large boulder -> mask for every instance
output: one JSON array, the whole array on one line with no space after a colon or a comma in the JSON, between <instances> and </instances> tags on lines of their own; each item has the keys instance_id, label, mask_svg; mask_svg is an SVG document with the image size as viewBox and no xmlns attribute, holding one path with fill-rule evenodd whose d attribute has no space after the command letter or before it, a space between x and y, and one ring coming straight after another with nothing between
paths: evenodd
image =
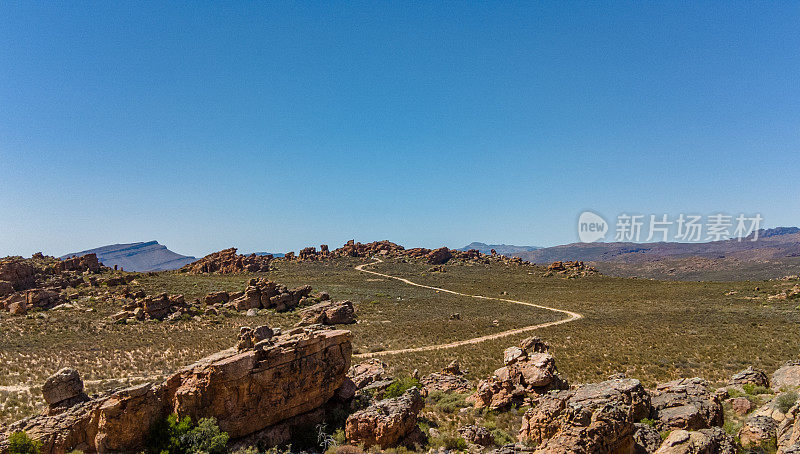
<instances>
[{"instance_id":1,"label":"large boulder","mask_svg":"<svg viewBox=\"0 0 800 454\"><path fill-rule=\"evenodd\" d=\"M772 388L775 390L792 389L800 388L800 360L793 360L786 363L773 373L771 381Z\"/></svg>"},{"instance_id":2,"label":"large boulder","mask_svg":"<svg viewBox=\"0 0 800 454\"><path fill-rule=\"evenodd\" d=\"M352 301L343 301L339 302L329 301L324 301L302 310L300 325L322 324L326 325L351 324L356 322L356 314Z\"/></svg>"},{"instance_id":3,"label":"large boulder","mask_svg":"<svg viewBox=\"0 0 800 454\"><path fill-rule=\"evenodd\" d=\"M409 439L418 437L417 415L424 405L424 401L417 387L412 387L401 396L396 398L382 400L371 405L367 408L354 413L347 418L345 426L345 434L348 441L355 444L363 444L367 447L378 446L382 449L396 446L400 444L408 444Z\"/></svg>"},{"instance_id":4,"label":"large boulder","mask_svg":"<svg viewBox=\"0 0 800 454\"><path fill-rule=\"evenodd\" d=\"M536 452L547 453L604 453L633 452L634 444L635 422L647 416L650 411L650 397L637 379L618 379L593 384L581 385L574 389L551 392L539 398L537 405L524 414L519 436L519 440L531 442L539 446Z\"/></svg>"},{"instance_id":5,"label":"large boulder","mask_svg":"<svg viewBox=\"0 0 800 454\"><path fill-rule=\"evenodd\" d=\"M211 417L216 418L220 428L234 439L246 436L315 410L331 399L343 383L350 364L351 350L351 333L343 330L311 330L299 329L258 342L253 349L240 350L232 348L207 357L179 371L159 384L148 383L99 397L70 407L58 415L43 415L23 420L10 426L0 437L0 452L7 448L7 436L22 429L31 437L42 442L42 454L59 454L75 450L87 452L139 452L151 425L173 413L181 417L189 416L194 420ZM74 379L56 380L73 384L67 392L53 393L52 401L75 392ZM261 337L268 333L255 329L254 334Z\"/></svg>"},{"instance_id":6,"label":"large boulder","mask_svg":"<svg viewBox=\"0 0 800 454\"><path fill-rule=\"evenodd\" d=\"M450 260L453 256L452 252L446 247L441 248L437 249L430 252L427 257L427 263L434 265L439 265L444 264Z\"/></svg>"},{"instance_id":7,"label":"large boulder","mask_svg":"<svg viewBox=\"0 0 800 454\"><path fill-rule=\"evenodd\" d=\"M71 406L77 403L88 400L88 396L84 392L84 384L79 374L76 370L68 368L63 368L47 379L42 387L42 392L44 399L50 408L51 412L56 409Z\"/></svg>"},{"instance_id":8,"label":"large boulder","mask_svg":"<svg viewBox=\"0 0 800 454\"><path fill-rule=\"evenodd\" d=\"M723 409L718 396L711 392L706 381L700 378L690 378L688 379L680 379L664 383L658 385L651 399L653 411L652 418L656 420L660 430L686 429L694 430L723 425Z\"/></svg>"},{"instance_id":9,"label":"large boulder","mask_svg":"<svg viewBox=\"0 0 800 454\"><path fill-rule=\"evenodd\" d=\"M250 272L265 272L270 270L270 264L273 258L271 255L263 256L252 254L246 256L237 254L237 248L230 248L210 254L192 263L186 265L179 271L194 274L215 273L226 274Z\"/></svg>"},{"instance_id":10,"label":"large boulder","mask_svg":"<svg viewBox=\"0 0 800 454\"><path fill-rule=\"evenodd\" d=\"M718 427L708 429L702 429L697 431L675 430L670 433L655 454L737 454L736 444L732 437Z\"/></svg>"},{"instance_id":11,"label":"large boulder","mask_svg":"<svg viewBox=\"0 0 800 454\"><path fill-rule=\"evenodd\" d=\"M652 453L658 449L662 442L662 439L660 434L653 426L641 423L634 423L635 431L633 436L634 442L634 454L648 454Z\"/></svg>"},{"instance_id":12,"label":"large boulder","mask_svg":"<svg viewBox=\"0 0 800 454\"><path fill-rule=\"evenodd\" d=\"M82 272L87 271L96 273L102 268L102 264L99 261L95 253L91 253L82 256L65 259L59 262L58 267L58 271L75 271Z\"/></svg>"},{"instance_id":13,"label":"large boulder","mask_svg":"<svg viewBox=\"0 0 800 454\"><path fill-rule=\"evenodd\" d=\"M372 358L360 363L352 366L348 372L347 376L352 380L357 389L361 389L372 383L382 381L388 379L387 370L388 370L388 366L377 358Z\"/></svg>"}]
</instances>

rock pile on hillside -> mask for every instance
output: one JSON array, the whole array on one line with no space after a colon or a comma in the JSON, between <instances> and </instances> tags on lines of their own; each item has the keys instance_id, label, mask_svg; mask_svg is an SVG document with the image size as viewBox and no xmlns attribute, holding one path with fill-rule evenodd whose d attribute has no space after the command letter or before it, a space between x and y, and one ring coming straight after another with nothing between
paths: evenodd
<instances>
[{"instance_id":1,"label":"rock pile on hillside","mask_svg":"<svg viewBox=\"0 0 800 454\"><path fill-rule=\"evenodd\" d=\"M598 274L598 271L593 267L587 265L582 261L557 261L552 263L548 266L544 276L548 276L559 275L571 278L574 277L583 277Z\"/></svg>"},{"instance_id":2,"label":"rock pile on hillside","mask_svg":"<svg viewBox=\"0 0 800 454\"><path fill-rule=\"evenodd\" d=\"M508 408L513 402L520 402L531 396L543 394L549 391L569 388L567 382L559 376L554 359L548 352L550 346L536 337L532 337L522 341L519 346L511 347L504 351L504 361L505 365L494 372L493 376L478 383L477 390L469 399L477 409L486 407L493 410Z\"/></svg>"},{"instance_id":3,"label":"rock pile on hillside","mask_svg":"<svg viewBox=\"0 0 800 454\"><path fill-rule=\"evenodd\" d=\"M81 256L77 256L62 260L58 264L58 271L67 271L90 272L95 273L101 271L102 265L99 261L95 252Z\"/></svg>"},{"instance_id":4,"label":"rock pile on hillside","mask_svg":"<svg viewBox=\"0 0 800 454\"><path fill-rule=\"evenodd\" d=\"M197 302L187 303L183 295L169 295L166 293L162 293L154 296L146 296L141 299L132 301L126 304L121 311L111 316L111 321L121 323L131 319L135 319L140 321L147 320L173 320L185 314L192 316L201 315L204 311Z\"/></svg>"},{"instance_id":5,"label":"rock pile on hillside","mask_svg":"<svg viewBox=\"0 0 800 454\"><path fill-rule=\"evenodd\" d=\"M312 304L316 300L309 298L313 288L308 285L300 286L289 290L285 285L279 284L264 278L252 278L244 291L236 292L217 291L207 294L203 299L204 304L220 308L224 307L232 310L243 311L251 309L274 309L278 311L290 310L300 305ZM324 298L330 298L325 293ZM321 299L323 294L319 294Z\"/></svg>"},{"instance_id":6,"label":"rock pile on hillside","mask_svg":"<svg viewBox=\"0 0 800 454\"><path fill-rule=\"evenodd\" d=\"M180 271L192 274L202 274L209 273L228 274L250 272L264 272L269 271L272 256L262 256L254 254L248 255L239 255L236 248L231 248L212 253L200 259L181 268Z\"/></svg>"},{"instance_id":7,"label":"rock pile on hillside","mask_svg":"<svg viewBox=\"0 0 800 454\"><path fill-rule=\"evenodd\" d=\"M466 393L472 391L473 387L469 380L465 377L458 362L454 360L440 372L432 373L423 377L419 380L426 391L431 392L437 391L448 392Z\"/></svg>"},{"instance_id":8,"label":"rock pile on hillside","mask_svg":"<svg viewBox=\"0 0 800 454\"><path fill-rule=\"evenodd\" d=\"M349 331L335 330L316 331L300 328L241 350L235 347L207 357L179 371L161 383L148 383L95 397L85 402L82 398L71 403L56 414L31 417L13 424L0 435L0 452L7 452L9 435L20 430L42 443L41 454L53 454L81 450L85 452L140 452L149 428L172 413L194 419L214 417L222 430L235 439L269 430L287 421L313 413L330 399L342 384L350 364L351 350L351 335ZM45 387L49 401L59 405L82 394L80 379L74 371L62 370ZM279 430L270 432L271 443L285 443L288 433Z\"/></svg>"}]
</instances>

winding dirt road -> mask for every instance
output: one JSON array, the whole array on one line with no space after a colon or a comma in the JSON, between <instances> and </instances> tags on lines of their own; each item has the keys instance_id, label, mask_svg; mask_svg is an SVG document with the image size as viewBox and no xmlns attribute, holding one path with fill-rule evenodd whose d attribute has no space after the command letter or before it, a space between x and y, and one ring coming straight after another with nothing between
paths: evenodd
<instances>
[{"instance_id":1,"label":"winding dirt road","mask_svg":"<svg viewBox=\"0 0 800 454\"><path fill-rule=\"evenodd\" d=\"M583 318L581 314L576 312L520 301L508 299L467 294L446 289L421 284L402 278L364 269L364 267L384 262L374 257L375 261L354 267L358 271L386 278L397 280L409 285L438 291L460 296L481 299L499 301L547 310L567 315L567 318L555 321L532 325L524 327L449 343L431 345L419 347L358 354L352 356L358 358L365 358L416 352L446 349L469 345L548 327L571 322Z\"/></svg>"}]
</instances>

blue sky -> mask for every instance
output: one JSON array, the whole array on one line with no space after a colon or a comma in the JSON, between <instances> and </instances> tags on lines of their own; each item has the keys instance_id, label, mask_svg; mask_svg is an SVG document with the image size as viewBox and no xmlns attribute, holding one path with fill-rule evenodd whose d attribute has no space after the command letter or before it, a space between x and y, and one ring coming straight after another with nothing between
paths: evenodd
<instances>
[{"instance_id":1,"label":"blue sky","mask_svg":"<svg viewBox=\"0 0 800 454\"><path fill-rule=\"evenodd\" d=\"M588 208L611 218L620 213L761 213L767 226L800 225L800 33L800 4L793 2L517 2L217 2L4 2L0 11L0 254L65 253L112 243L157 240L180 253L200 255L232 245L244 251L283 251L326 242L335 247L352 238L362 241L389 239L408 246L462 246L472 241L549 245L577 241L576 220Z\"/></svg>"}]
</instances>

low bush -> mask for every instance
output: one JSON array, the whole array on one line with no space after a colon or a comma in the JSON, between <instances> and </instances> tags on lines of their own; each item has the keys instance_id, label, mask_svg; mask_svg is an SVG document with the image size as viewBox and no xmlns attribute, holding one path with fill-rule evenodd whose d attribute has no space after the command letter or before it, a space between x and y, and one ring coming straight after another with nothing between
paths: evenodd
<instances>
[{"instance_id":1,"label":"low bush","mask_svg":"<svg viewBox=\"0 0 800 454\"><path fill-rule=\"evenodd\" d=\"M798 393L793 391L780 394L777 399L777 408L783 413L787 413L796 403L798 399Z\"/></svg>"},{"instance_id":2,"label":"low bush","mask_svg":"<svg viewBox=\"0 0 800 454\"><path fill-rule=\"evenodd\" d=\"M41 447L41 442L32 439L23 431L19 432L16 432L9 437L8 442L8 454L39 454Z\"/></svg>"},{"instance_id":3,"label":"low bush","mask_svg":"<svg viewBox=\"0 0 800 454\"><path fill-rule=\"evenodd\" d=\"M187 454L191 453L214 454L222 454L226 452L226 447L229 437L227 433L220 431L215 418L201 418L195 427L189 416L180 419L174 414L169 416L164 420L158 422L152 427L148 438L146 442L147 452L153 454Z\"/></svg>"},{"instance_id":4,"label":"low bush","mask_svg":"<svg viewBox=\"0 0 800 454\"><path fill-rule=\"evenodd\" d=\"M768 394L772 394L772 389L762 386L748 383L743 385L742 387L745 392L750 395Z\"/></svg>"},{"instance_id":5,"label":"low bush","mask_svg":"<svg viewBox=\"0 0 800 454\"><path fill-rule=\"evenodd\" d=\"M395 398L400 396L406 392L409 389L413 387L422 388L421 383L417 380L411 377L401 377L396 379L393 383L389 385L384 393L384 398Z\"/></svg>"}]
</instances>

